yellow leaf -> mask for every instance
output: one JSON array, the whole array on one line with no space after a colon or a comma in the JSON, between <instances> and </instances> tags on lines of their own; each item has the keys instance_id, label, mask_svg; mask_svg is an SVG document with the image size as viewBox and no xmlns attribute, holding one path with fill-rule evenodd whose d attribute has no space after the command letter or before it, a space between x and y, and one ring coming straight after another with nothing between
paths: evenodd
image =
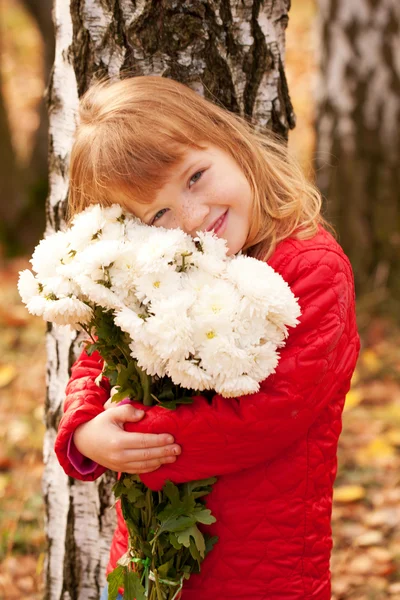
<instances>
[{"instance_id":1,"label":"yellow leaf","mask_svg":"<svg viewBox=\"0 0 400 600\"><path fill-rule=\"evenodd\" d=\"M357 369L356 369L353 374L351 381L351 387L352 387L358 383L360 379L360 377Z\"/></svg>"},{"instance_id":2,"label":"yellow leaf","mask_svg":"<svg viewBox=\"0 0 400 600\"><path fill-rule=\"evenodd\" d=\"M360 500L365 497L366 493L364 487L357 485L344 485L334 489L334 501L339 502L346 503Z\"/></svg>"},{"instance_id":3,"label":"yellow leaf","mask_svg":"<svg viewBox=\"0 0 400 600\"><path fill-rule=\"evenodd\" d=\"M0 472L0 498L3 497L7 486L9 482L9 476L4 474L1 474Z\"/></svg>"},{"instance_id":4,"label":"yellow leaf","mask_svg":"<svg viewBox=\"0 0 400 600\"><path fill-rule=\"evenodd\" d=\"M391 404L385 405L378 409L374 411L374 416L382 420L386 423L388 423L392 426L396 426L400 427L400 404L395 404L393 401Z\"/></svg>"},{"instance_id":5,"label":"yellow leaf","mask_svg":"<svg viewBox=\"0 0 400 600\"><path fill-rule=\"evenodd\" d=\"M395 456L395 450L392 444L383 436L380 436L376 438L365 447L358 450L356 455L357 461L361 464L368 464L371 460L378 459L389 459Z\"/></svg>"},{"instance_id":6,"label":"yellow leaf","mask_svg":"<svg viewBox=\"0 0 400 600\"><path fill-rule=\"evenodd\" d=\"M367 349L362 354L362 362L370 373L376 373L380 370L382 366L382 362L378 356L373 350Z\"/></svg>"},{"instance_id":7,"label":"yellow leaf","mask_svg":"<svg viewBox=\"0 0 400 600\"><path fill-rule=\"evenodd\" d=\"M0 388L1 388L5 387L11 383L16 376L17 374L17 370L15 366L11 364L8 364L0 366Z\"/></svg>"},{"instance_id":8,"label":"yellow leaf","mask_svg":"<svg viewBox=\"0 0 400 600\"><path fill-rule=\"evenodd\" d=\"M394 446L399 446L400 448L400 429L394 429L390 430L386 433L385 438L387 439L388 443Z\"/></svg>"},{"instance_id":9,"label":"yellow leaf","mask_svg":"<svg viewBox=\"0 0 400 600\"><path fill-rule=\"evenodd\" d=\"M360 404L362 400L362 396L359 390L354 389L353 391L352 389L347 393L344 407L344 411L351 409Z\"/></svg>"}]
</instances>

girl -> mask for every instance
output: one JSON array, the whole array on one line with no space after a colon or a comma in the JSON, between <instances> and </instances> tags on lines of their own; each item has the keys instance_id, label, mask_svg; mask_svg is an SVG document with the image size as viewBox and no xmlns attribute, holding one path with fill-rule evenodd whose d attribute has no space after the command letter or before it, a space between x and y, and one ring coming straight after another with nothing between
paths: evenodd
<instances>
[{"instance_id":1,"label":"girl","mask_svg":"<svg viewBox=\"0 0 400 600\"><path fill-rule=\"evenodd\" d=\"M219 477L206 504L218 520L207 530L220 539L202 564L201 571L184 584L181 600L330 600L330 571L332 490L337 468L337 443L341 428L341 414L360 347L355 320L353 279L349 261L328 231L320 214L321 200L318 191L307 182L284 148L270 135L259 135L242 119L203 99L188 87L161 77L137 77L114 83L97 85L88 91L80 104L80 122L71 158L70 215L95 202L105 206L117 201L150 226L182 229L193 236L200 230L211 230L227 240L230 255L242 251L268 263L287 281L300 304L302 314L299 325L291 331L275 374L264 381L258 393L228 400L216 394L211 403L201 396L173 411L154 406L141 413L136 402L105 410L110 388L104 379L99 387L94 383L102 368L101 356L83 352L75 364L66 390L65 413L60 424L55 450L66 473L78 479L93 480L109 469L141 474L142 481L153 490L161 489L167 478L178 483L215 476ZM127 548L127 532L120 512L112 545L108 572Z\"/></svg>"}]
</instances>

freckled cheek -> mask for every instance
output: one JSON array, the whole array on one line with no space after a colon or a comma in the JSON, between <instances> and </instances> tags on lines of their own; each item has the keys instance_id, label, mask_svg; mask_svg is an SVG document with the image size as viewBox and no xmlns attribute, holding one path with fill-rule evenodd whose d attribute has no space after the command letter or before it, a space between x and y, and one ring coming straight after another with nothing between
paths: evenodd
<instances>
[{"instance_id":1,"label":"freckled cheek","mask_svg":"<svg viewBox=\"0 0 400 600\"><path fill-rule=\"evenodd\" d=\"M181 227L181 225L180 220L176 214L172 214L168 222L168 228L172 229L176 228Z\"/></svg>"}]
</instances>

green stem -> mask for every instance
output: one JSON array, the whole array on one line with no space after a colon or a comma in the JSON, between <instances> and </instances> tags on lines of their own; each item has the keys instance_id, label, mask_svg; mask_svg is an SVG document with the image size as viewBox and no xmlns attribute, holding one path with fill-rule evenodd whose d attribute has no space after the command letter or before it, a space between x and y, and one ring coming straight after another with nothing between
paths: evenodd
<instances>
[{"instance_id":1,"label":"green stem","mask_svg":"<svg viewBox=\"0 0 400 600\"><path fill-rule=\"evenodd\" d=\"M148 375L137 365L136 368L139 375L143 391L143 404L146 406L153 406L153 400L151 396L151 377Z\"/></svg>"},{"instance_id":2,"label":"green stem","mask_svg":"<svg viewBox=\"0 0 400 600\"><path fill-rule=\"evenodd\" d=\"M157 600L163 600L163 597L162 592L160 587L158 578L158 574L156 570L154 570L155 583L156 587L157 595Z\"/></svg>"}]
</instances>

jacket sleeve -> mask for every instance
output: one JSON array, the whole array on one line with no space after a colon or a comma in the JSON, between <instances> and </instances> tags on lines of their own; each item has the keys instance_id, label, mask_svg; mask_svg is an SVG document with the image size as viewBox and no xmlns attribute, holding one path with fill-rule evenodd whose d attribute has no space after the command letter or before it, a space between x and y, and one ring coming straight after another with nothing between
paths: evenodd
<instances>
[{"instance_id":1,"label":"jacket sleeve","mask_svg":"<svg viewBox=\"0 0 400 600\"><path fill-rule=\"evenodd\" d=\"M153 490L160 490L167 478L177 483L227 474L250 467L274 458L305 434L327 404L340 392L344 394L348 391L358 352L359 341L354 322L354 293L352 271L346 258L335 251L316 252L306 250L293 259L285 270L285 278L299 301L302 314L299 325L290 331L286 346L281 351L281 357L275 374L266 379L257 393L228 399L215 395L210 403L203 397L196 397L192 405L181 405L174 411L158 407L151 407L140 422L126 424L126 430L139 432L170 433L182 448L182 453L174 463L163 465L155 471L140 476L142 481Z\"/></svg>"},{"instance_id":2,"label":"jacket sleeve","mask_svg":"<svg viewBox=\"0 0 400 600\"><path fill-rule=\"evenodd\" d=\"M107 469L83 456L77 450L74 454L71 448L73 434L78 426L92 419L104 410L104 405L110 394L110 385L105 377L98 386L95 380L102 371L103 361L99 353L95 351L90 357L84 350L71 368L71 377L66 388L66 398L64 404L64 414L60 421L55 446L56 455L63 469L69 476L82 480L93 481L103 474ZM79 457L79 468L76 461L70 461L73 454Z\"/></svg>"}]
</instances>

